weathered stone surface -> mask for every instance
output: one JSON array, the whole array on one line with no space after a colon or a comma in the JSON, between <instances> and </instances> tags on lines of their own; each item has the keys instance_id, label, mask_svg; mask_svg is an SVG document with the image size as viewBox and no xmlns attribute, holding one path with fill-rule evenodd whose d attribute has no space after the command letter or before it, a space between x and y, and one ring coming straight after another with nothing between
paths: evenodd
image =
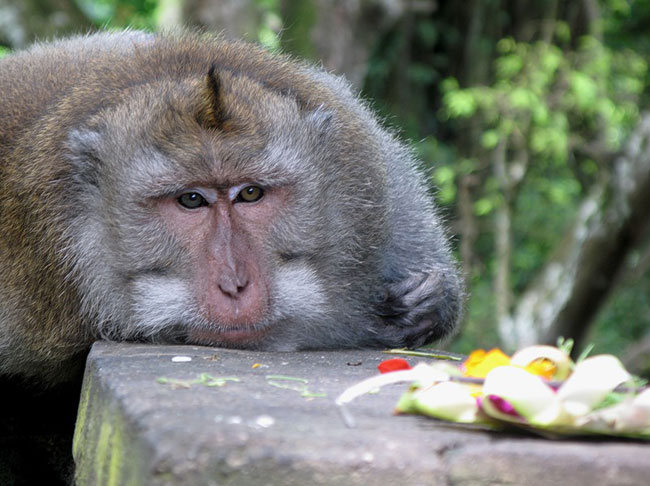
<instances>
[{"instance_id":1,"label":"weathered stone surface","mask_svg":"<svg viewBox=\"0 0 650 486\"><path fill-rule=\"evenodd\" d=\"M75 438L74 452L78 485L352 485L515 485L538 486L568 484L579 486L648 484L650 473L650 446L640 442L603 440L575 441L552 441L529 436L484 432L445 424L423 417L391 415L392 408L405 387L399 385L359 399L348 407L358 423L355 429L346 428L333 401L348 386L376 373L376 365L387 356L375 351L263 353L185 346L162 346L97 343L89 356ZM235 377L240 380L220 387L195 384L185 388L157 382L158 377L193 380L204 372L216 377ZM302 397L300 391L277 387L278 383L327 394L323 397ZM284 375L308 380L308 384L287 380L272 384L269 375ZM191 362L172 362L172 356L191 356Z\"/></svg>"}]
</instances>

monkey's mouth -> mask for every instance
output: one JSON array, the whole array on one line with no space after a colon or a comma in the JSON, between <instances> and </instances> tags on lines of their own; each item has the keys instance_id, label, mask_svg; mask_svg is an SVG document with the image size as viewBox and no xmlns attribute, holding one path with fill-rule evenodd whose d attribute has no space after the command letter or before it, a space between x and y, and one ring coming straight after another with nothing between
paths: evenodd
<instances>
[{"instance_id":1,"label":"monkey's mouth","mask_svg":"<svg viewBox=\"0 0 650 486\"><path fill-rule=\"evenodd\" d=\"M270 326L246 325L236 325L232 326L215 326L195 328L188 331L188 339L189 343L215 346L232 347L238 348L255 347L264 338L270 329Z\"/></svg>"}]
</instances>

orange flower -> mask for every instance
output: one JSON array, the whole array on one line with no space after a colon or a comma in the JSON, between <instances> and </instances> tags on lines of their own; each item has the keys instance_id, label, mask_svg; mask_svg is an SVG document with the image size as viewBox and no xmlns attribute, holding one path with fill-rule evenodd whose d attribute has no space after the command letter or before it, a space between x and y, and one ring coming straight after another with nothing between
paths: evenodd
<instances>
[{"instance_id":1,"label":"orange flower","mask_svg":"<svg viewBox=\"0 0 650 486\"><path fill-rule=\"evenodd\" d=\"M485 378L486 376L491 370L500 366L505 366L510 364L510 358L498 348L494 348L488 352L482 349L474 350L463 363L463 371L465 376L476 378Z\"/></svg>"}]
</instances>

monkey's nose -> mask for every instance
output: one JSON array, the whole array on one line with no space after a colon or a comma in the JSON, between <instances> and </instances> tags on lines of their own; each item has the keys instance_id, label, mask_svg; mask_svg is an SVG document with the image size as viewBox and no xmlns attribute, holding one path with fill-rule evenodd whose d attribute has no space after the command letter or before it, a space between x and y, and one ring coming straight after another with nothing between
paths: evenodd
<instances>
[{"instance_id":1,"label":"monkey's nose","mask_svg":"<svg viewBox=\"0 0 650 486\"><path fill-rule=\"evenodd\" d=\"M244 276L237 277L233 275L222 275L219 280L218 286L222 293L232 298L237 298L246 288L248 284L248 279Z\"/></svg>"}]
</instances>

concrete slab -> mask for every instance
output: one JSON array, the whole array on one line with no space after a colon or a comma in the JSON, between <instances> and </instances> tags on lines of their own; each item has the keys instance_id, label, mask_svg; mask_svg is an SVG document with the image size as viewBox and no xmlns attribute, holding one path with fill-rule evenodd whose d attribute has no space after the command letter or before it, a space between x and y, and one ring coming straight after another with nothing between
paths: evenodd
<instances>
[{"instance_id":1,"label":"concrete slab","mask_svg":"<svg viewBox=\"0 0 650 486\"><path fill-rule=\"evenodd\" d=\"M96 343L89 355L75 435L74 448L77 486L100 485L306 485L503 485L554 486L558 484L636 486L650 483L650 445L638 441L580 440L551 441L530 436L479 431L446 424L423 417L392 415L392 409L405 386L392 387L354 401L349 408L357 422L356 429L346 428L333 401L348 386L375 374L377 364L388 356L376 351L265 353L187 346L162 346ZM213 378L237 378L219 387ZM173 362L176 356L188 356L192 361ZM268 378L278 374L296 379Z\"/></svg>"}]
</instances>

